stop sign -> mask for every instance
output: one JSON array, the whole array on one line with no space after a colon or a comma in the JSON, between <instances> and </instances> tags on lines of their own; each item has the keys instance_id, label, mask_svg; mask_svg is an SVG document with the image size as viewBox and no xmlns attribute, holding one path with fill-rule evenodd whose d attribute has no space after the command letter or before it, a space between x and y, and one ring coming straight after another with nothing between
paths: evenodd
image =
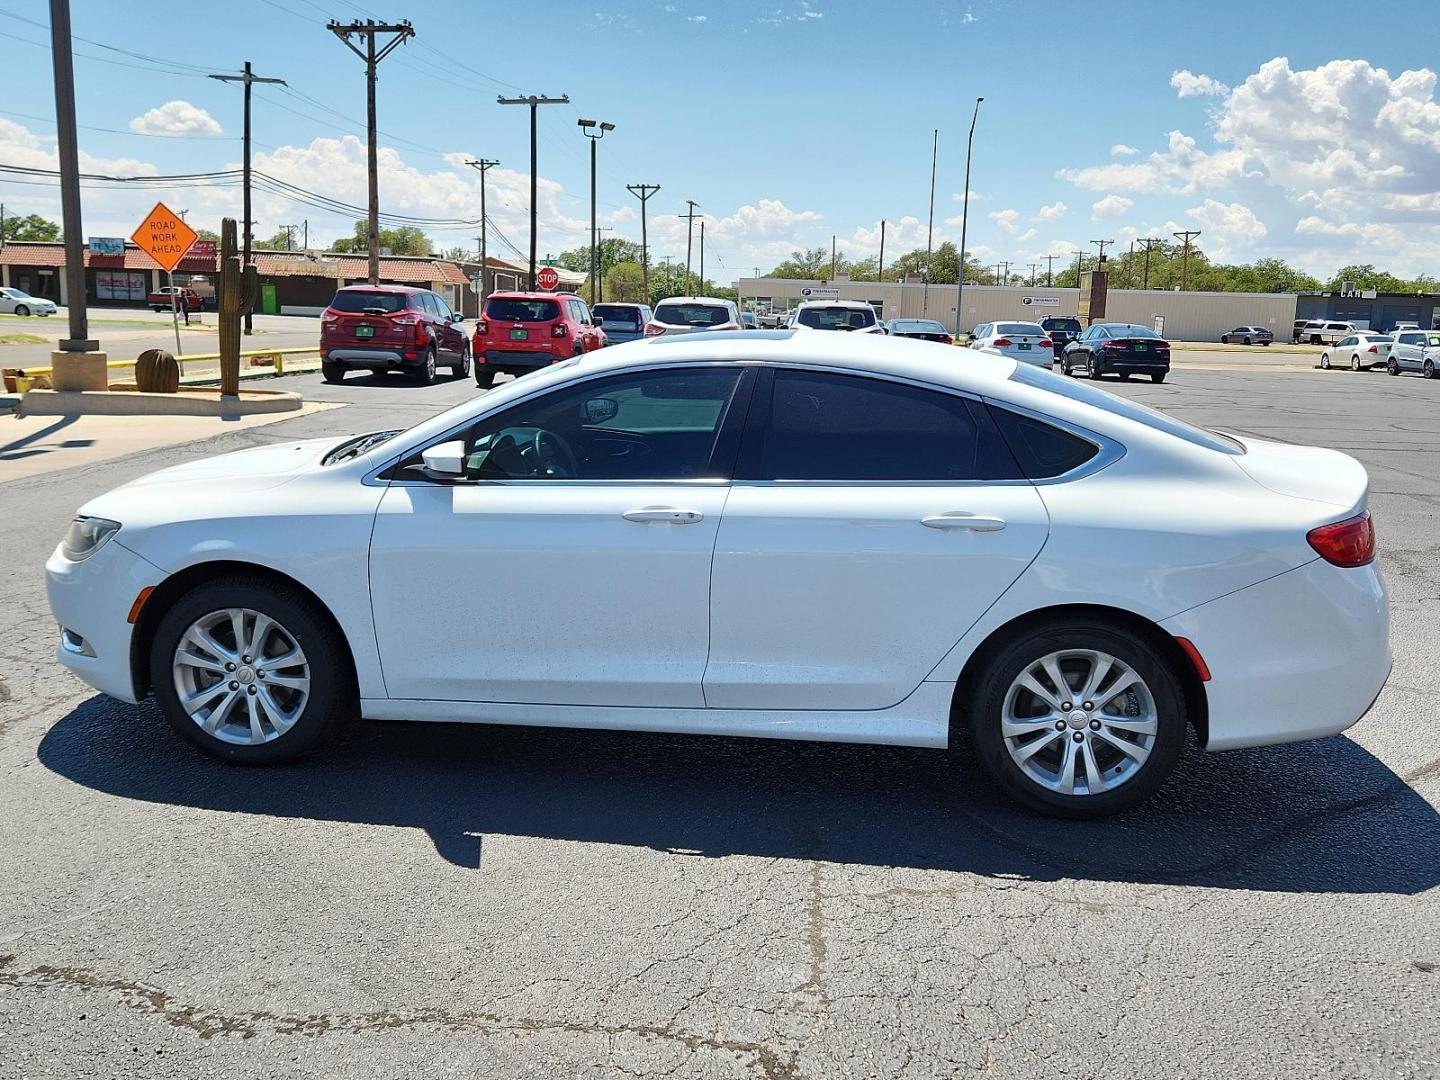
<instances>
[{"instance_id":1,"label":"stop sign","mask_svg":"<svg viewBox=\"0 0 1440 1080\"><path fill-rule=\"evenodd\" d=\"M538 287L545 290L553 290L559 286L559 276L557 270L552 267L543 267L537 272L536 279Z\"/></svg>"}]
</instances>

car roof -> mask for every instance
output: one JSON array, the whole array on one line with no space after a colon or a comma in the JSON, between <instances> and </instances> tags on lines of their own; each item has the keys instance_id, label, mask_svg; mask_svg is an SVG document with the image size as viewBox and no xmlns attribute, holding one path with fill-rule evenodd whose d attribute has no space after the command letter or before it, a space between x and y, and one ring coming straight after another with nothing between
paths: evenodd
<instances>
[{"instance_id":1,"label":"car roof","mask_svg":"<svg viewBox=\"0 0 1440 1080\"><path fill-rule=\"evenodd\" d=\"M704 303L720 305L728 304L733 302L724 299L706 296L675 296L662 298L656 305L671 303Z\"/></svg>"},{"instance_id":2,"label":"car roof","mask_svg":"<svg viewBox=\"0 0 1440 1080\"><path fill-rule=\"evenodd\" d=\"M841 307L857 309L874 310L872 305L865 301L850 299L838 299L834 300L809 300L803 301L797 306L797 310L809 307Z\"/></svg>"},{"instance_id":3,"label":"car roof","mask_svg":"<svg viewBox=\"0 0 1440 1080\"><path fill-rule=\"evenodd\" d=\"M533 299L578 298L578 295L572 292L529 291L518 290L497 290L488 294L487 300L496 298L513 299Z\"/></svg>"},{"instance_id":4,"label":"car roof","mask_svg":"<svg viewBox=\"0 0 1440 1080\"><path fill-rule=\"evenodd\" d=\"M357 291L370 291L411 294L432 291L427 288L396 284L381 284L358 283L350 285L342 286L336 291L342 292Z\"/></svg>"}]
</instances>

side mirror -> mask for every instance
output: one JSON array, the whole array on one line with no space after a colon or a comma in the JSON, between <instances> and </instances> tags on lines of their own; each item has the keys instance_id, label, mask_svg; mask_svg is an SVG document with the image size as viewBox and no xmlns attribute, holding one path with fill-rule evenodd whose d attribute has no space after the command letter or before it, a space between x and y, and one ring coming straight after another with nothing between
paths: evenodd
<instances>
[{"instance_id":1,"label":"side mirror","mask_svg":"<svg viewBox=\"0 0 1440 1080\"><path fill-rule=\"evenodd\" d=\"M619 404L615 399L602 397L588 400L583 407L584 424L593 425L607 422L618 414Z\"/></svg>"},{"instance_id":2,"label":"side mirror","mask_svg":"<svg viewBox=\"0 0 1440 1080\"><path fill-rule=\"evenodd\" d=\"M464 473L464 465L465 443L459 439L433 446L422 451L423 468L427 475L440 479L460 479Z\"/></svg>"},{"instance_id":3,"label":"side mirror","mask_svg":"<svg viewBox=\"0 0 1440 1080\"><path fill-rule=\"evenodd\" d=\"M465 316L460 313L451 313L451 321L455 323L460 323L465 320Z\"/></svg>"}]
</instances>

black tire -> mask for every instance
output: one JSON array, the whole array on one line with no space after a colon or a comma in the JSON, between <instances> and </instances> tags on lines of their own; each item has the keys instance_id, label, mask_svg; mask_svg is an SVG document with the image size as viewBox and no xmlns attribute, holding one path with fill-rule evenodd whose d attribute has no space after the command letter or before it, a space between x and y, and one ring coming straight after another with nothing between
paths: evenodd
<instances>
[{"instance_id":1,"label":"black tire","mask_svg":"<svg viewBox=\"0 0 1440 1080\"><path fill-rule=\"evenodd\" d=\"M471 367L471 360L470 347L467 342L463 347L460 361L456 364L452 365L450 369L452 377L459 379L464 379L470 377Z\"/></svg>"},{"instance_id":2,"label":"black tire","mask_svg":"<svg viewBox=\"0 0 1440 1080\"><path fill-rule=\"evenodd\" d=\"M340 721L356 714L357 697L347 643L314 601L294 587L268 580L236 575L218 578L195 587L171 604L156 628L149 659L150 677L157 703L174 730L189 743L212 757L235 764L269 764L291 760L315 749ZM250 745L228 743L204 731L181 704L172 666L177 645L190 627L205 615L229 608L243 608L263 613L278 622L302 650L310 668L310 687L300 715L288 730L269 741Z\"/></svg>"},{"instance_id":3,"label":"black tire","mask_svg":"<svg viewBox=\"0 0 1440 1080\"><path fill-rule=\"evenodd\" d=\"M475 379L477 387L482 388L493 387L496 383L496 379L500 372L493 367L476 365L475 370Z\"/></svg>"},{"instance_id":4,"label":"black tire","mask_svg":"<svg viewBox=\"0 0 1440 1080\"><path fill-rule=\"evenodd\" d=\"M968 723L974 749L982 767L1013 799L1030 809L1047 815L1077 819L1101 818L1133 808L1153 796L1172 771L1184 749L1188 722L1183 690L1171 660L1143 636L1122 625L1100 619L1060 620L1026 629L997 650L979 674L967 704ZM1142 677L1154 700L1157 728L1148 757L1128 780L1111 790L1087 794L1066 794L1048 789L1030 777L1013 760L1000 730L1008 689L1026 668L1048 654L1069 649L1096 649L1110 654Z\"/></svg>"},{"instance_id":5,"label":"black tire","mask_svg":"<svg viewBox=\"0 0 1440 1080\"><path fill-rule=\"evenodd\" d=\"M433 345L426 350L424 358L420 366L416 371L417 379L425 386L433 385L436 380L436 353Z\"/></svg>"},{"instance_id":6,"label":"black tire","mask_svg":"<svg viewBox=\"0 0 1440 1080\"><path fill-rule=\"evenodd\" d=\"M1100 366L1095 360L1093 355L1087 355L1087 377L1093 380L1098 380L1102 378L1103 372Z\"/></svg>"},{"instance_id":7,"label":"black tire","mask_svg":"<svg viewBox=\"0 0 1440 1080\"><path fill-rule=\"evenodd\" d=\"M1392 358L1387 361L1387 374L1391 376L1398 376L1400 372L1398 362Z\"/></svg>"},{"instance_id":8,"label":"black tire","mask_svg":"<svg viewBox=\"0 0 1440 1080\"><path fill-rule=\"evenodd\" d=\"M1263 347L1268 347L1271 343L1271 341L1267 340L1260 343Z\"/></svg>"},{"instance_id":9,"label":"black tire","mask_svg":"<svg viewBox=\"0 0 1440 1080\"><path fill-rule=\"evenodd\" d=\"M1130 381L1131 375L1130 373L1122 372L1118 375L1120 381L1126 382Z\"/></svg>"},{"instance_id":10,"label":"black tire","mask_svg":"<svg viewBox=\"0 0 1440 1080\"><path fill-rule=\"evenodd\" d=\"M1322 338L1318 335L1311 335L1310 343L1314 345L1318 345L1322 344Z\"/></svg>"},{"instance_id":11,"label":"black tire","mask_svg":"<svg viewBox=\"0 0 1440 1080\"><path fill-rule=\"evenodd\" d=\"M30 310L27 305L20 304L15 307L13 314L20 316L30 316Z\"/></svg>"},{"instance_id":12,"label":"black tire","mask_svg":"<svg viewBox=\"0 0 1440 1080\"><path fill-rule=\"evenodd\" d=\"M1428 359L1423 362L1422 374L1425 379L1433 379L1435 376L1435 371L1434 362Z\"/></svg>"},{"instance_id":13,"label":"black tire","mask_svg":"<svg viewBox=\"0 0 1440 1080\"><path fill-rule=\"evenodd\" d=\"M1167 373L1163 372L1157 372L1150 375L1152 383L1159 384L1165 381Z\"/></svg>"},{"instance_id":14,"label":"black tire","mask_svg":"<svg viewBox=\"0 0 1440 1080\"><path fill-rule=\"evenodd\" d=\"M1252 340L1250 337L1246 337L1243 342L1244 345L1248 346L1252 345Z\"/></svg>"},{"instance_id":15,"label":"black tire","mask_svg":"<svg viewBox=\"0 0 1440 1080\"><path fill-rule=\"evenodd\" d=\"M322 361L322 377L326 383L337 384L344 381L346 369L342 363Z\"/></svg>"},{"instance_id":16,"label":"black tire","mask_svg":"<svg viewBox=\"0 0 1440 1080\"><path fill-rule=\"evenodd\" d=\"M151 310L156 313L158 313L164 309L160 307L152 305Z\"/></svg>"}]
</instances>

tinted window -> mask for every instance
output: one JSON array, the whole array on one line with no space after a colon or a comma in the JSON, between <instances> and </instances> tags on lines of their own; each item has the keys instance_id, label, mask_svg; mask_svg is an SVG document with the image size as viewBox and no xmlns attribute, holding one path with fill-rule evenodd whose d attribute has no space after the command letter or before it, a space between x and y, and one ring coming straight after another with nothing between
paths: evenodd
<instances>
[{"instance_id":1,"label":"tinted window","mask_svg":"<svg viewBox=\"0 0 1440 1080\"><path fill-rule=\"evenodd\" d=\"M602 303L595 306L592 310L594 315L605 323L632 328L637 328L641 325L642 316L639 308L628 305L606 304Z\"/></svg>"},{"instance_id":2,"label":"tinted window","mask_svg":"<svg viewBox=\"0 0 1440 1080\"><path fill-rule=\"evenodd\" d=\"M330 306L334 310L351 313L369 313L386 314L395 312L405 309L406 295L368 290L341 290L335 294Z\"/></svg>"},{"instance_id":3,"label":"tinted window","mask_svg":"<svg viewBox=\"0 0 1440 1080\"><path fill-rule=\"evenodd\" d=\"M712 449L741 376L739 369L708 368L627 373L564 387L512 407L477 424L466 438L466 474L479 479L516 479L659 480L709 477Z\"/></svg>"},{"instance_id":4,"label":"tinted window","mask_svg":"<svg viewBox=\"0 0 1440 1080\"><path fill-rule=\"evenodd\" d=\"M656 320L665 324L697 327L720 326L731 320L726 306L695 303L672 303L662 302L656 309Z\"/></svg>"},{"instance_id":5,"label":"tinted window","mask_svg":"<svg viewBox=\"0 0 1440 1080\"><path fill-rule=\"evenodd\" d=\"M760 457L761 479L882 481L887 480L954 481L1019 478L1019 469L979 406L973 412L964 398L911 386L863 377L783 370L775 373L770 420Z\"/></svg>"},{"instance_id":6,"label":"tinted window","mask_svg":"<svg viewBox=\"0 0 1440 1080\"><path fill-rule=\"evenodd\" d=\"M809 328L825 330L852 330L873 327L876 321L873 309L838 306L832 307L809 307L801 309L798 316L798 323Z\"/></svg>"},{"instance_id":7,"label":"tinted window","mask_svg":"<svg viewBox=\"0 0 1440 1080\"><path fill-rule=\"evenodd\" d=\"M998 323L997 332L1004 335L1031 336L1044 336L1044 332L1038 323Z\"/></svg>"},{"instance_id":8,"label":"tinted window","mask_svg":"<svg viewBox=\"0 0 1440 1080\"><path fill-rule=\"evenodd\" d=\"M1056 374L1050 369L1022 363L1008 376L1012 380L1070 398L1170 434L1193 444L1231 454L1244 453L1244 446L1227 436L1191 425L1129 399L1097 389L1093 385Z\"/></svg>"},{"instance_id":9,"label":"tinted window","mask_svg":"<svg viewBox=\"0 0 1440 1080\"><path fill-rule=\"evenodd\" d=\"M1113 324L1107 327L1110 336L1120 338L1134 338L1159 339L1160 335L1147 327L1129 324Z\"/></svg>"},{"instance_id":10,"label":"tinted window","mask_svg":"<svg viewBox=\"0 0 1440 1080\"><path fill-rule=\"evenodd\" d=\"M1078 467L1099 453L1095 444L1045 422L992 405L989 411L1029 479L1055 478Z\"/></svg>"},{"instance_id":11,"label":"tinted window","mask_svg":"<svg viewBox=\"0 0 1440 1080\"><path fill-rule=\"evenodd\" d=\"M445 300L436 294L430 294L430 299L434 305L437 315L442 319L449 319L452 314L452 312Z\"/></svg>"},{"instance_id":12,"label":"tinted window","mask_svg":"<svg viewBox=\"0 0 1440 1080\"><path fill-rule=\"evenodd\" d=\"M1081 325L1077 319L1059 318L1049 318L1042 321L1041 325L1050 331L1059 330L1077 334L1082 330Z\"/></svg>"},{"instance_id":13,"label":"tinted window","mask_svg":"<svg viewBox=\"0 0 1440 1080\"><path fill-rule=\"evenodd\" d=\"M500 320L531 322L549 322L559 317L559 306L554 300L543 299L490 298L487 302L485 311L488 318Z\"/></svg>"},{"instance_id":14,"label":"tinted window","mask_svg":"<svg viewBox=\"0 0 1440 1080\"><path fill-rule=\"evenodd\" d=\"M1348 346L1356 344L1357 340L1354 336L1348 336L1337 342L1337 346Z\"/></svg>"},{"instance_id":15,"label":"tinted window","mask_svg":"<svg viewBox=\"0 0 1440 1080\"><path fill-rule=\"evenodd\" d=\"M935 321L911 319L899 319L890 321L889 327L892 332L898 334L916 333L925 334L944 334L948 332L943 325Z\"/></svg>"},{"instance_id":16,"label":"tinted window","mask_svg":"<svg viewBox=\"0 0 1440 1080\"><path fill-rule=\"evenodd\" d=\"M440 313L437 304L437 298L432 294L428 293L418 294L417 299L425 312L430 315L438 317Z\"/></svg>"}]
</instances>

